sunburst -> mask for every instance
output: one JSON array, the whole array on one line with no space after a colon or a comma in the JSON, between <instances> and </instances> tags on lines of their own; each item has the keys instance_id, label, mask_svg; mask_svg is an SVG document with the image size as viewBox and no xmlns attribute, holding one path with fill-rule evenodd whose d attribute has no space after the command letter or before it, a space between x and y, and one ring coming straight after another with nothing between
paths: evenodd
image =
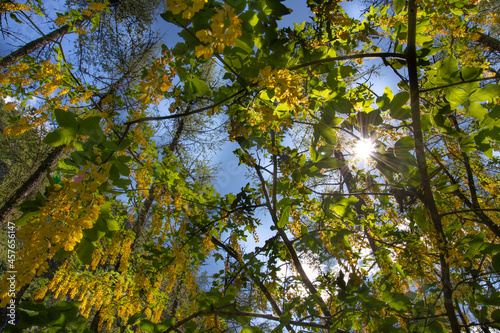
<instances>
[{"instance_id":1,"label":"sunburst","mask_svg":"<svg viewBox=\"0 0 500 333\"><path fill-rule=\"evenodd\" d=\"M361 139L359 140L358 140L354 147L354 153L356 157L357 158L364 161L370 159L375 150L375 144L369 139Z\"/></svg>"}]
</instances>

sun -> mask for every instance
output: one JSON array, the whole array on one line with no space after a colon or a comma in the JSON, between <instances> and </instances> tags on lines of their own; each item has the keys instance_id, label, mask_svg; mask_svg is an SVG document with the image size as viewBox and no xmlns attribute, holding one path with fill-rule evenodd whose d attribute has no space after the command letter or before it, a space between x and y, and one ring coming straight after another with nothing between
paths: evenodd
<instances>
[{"instance_id":1,"label":"sun","mask_svg":"<svg viewBox=\"0 0 500 333\"><path fill-rule=\"evenodd\" d=\"M373 142L369 139L361 139L359 140L358 140L354 148L354 153L357 158L362 160L366 160L370 158L372 153L375 151L375 146Z\"/></svg>"}]
</instances>

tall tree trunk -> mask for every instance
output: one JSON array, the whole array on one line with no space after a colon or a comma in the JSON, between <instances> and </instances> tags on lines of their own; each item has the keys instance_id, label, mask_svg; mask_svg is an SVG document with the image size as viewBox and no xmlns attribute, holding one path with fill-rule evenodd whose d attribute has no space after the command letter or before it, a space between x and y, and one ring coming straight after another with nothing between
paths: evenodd
<instances>
[{"instance_id":1,"label":"tall tree trunk","mask_svg":"<svg viewBox=\"0 0 500 333\"><path fill-rule=\"evenodd\" d=\"M137 247L139 239L142 234L147 218L148 217L154 202L155 196L156 184L154 180L149 189L148 193L148 197L145 199L139 212L136 221L133 226L133 230L136 235L131 247L132 252ZM169 150L173 153L177 148L179 141L185 125L184 118L180 118L177 128L176 132L169 146Z\"/></svg>"},{"instance_id":2,"label":"tall tree trunk","mask_svg":"<svg viewBox=\"0 0 500 333\"><path fill-rule=\"evenodd\" d=\"M20 205L34 190L41 182L50 168L59 160L63 153L65 146L59 146L54 149L42 162L36 170L21 186L18 190L13 193L0 209L0 226L4 225L7 221L7 220L13 212L16 206Z\"/></svg>"},{"instance_id":3,"label":"tall tree trunk","mask_svg":"<svg viewBox=\"0 0 500 333\"><path fill-rule=\"evenodd\" d=\"M50 43L62 37L71 31L69 25L62 25L62 26L48 34L41 37L28 43L4 57L0 61L0 72L2 72L25 56L26 56ZM78 27L82 25L86 20L78 20L73 23L74 26Z\"/></svg>"},{"instance_id":4,"label":"tall tree trunk","mask_svg":"<svg viewBox=\"0 0 500 333\"><path fill-rule=\"evenodd\" d=\"M407 58L410 94L412 126L413 130L417 165L420 177L421 186L423 193L421 200L428 211L429 212L434 229L437 245L439 249L439 256L441 272L441 281L443 298L446 315L449 321L451 332L456 333L461 333L461 328L453 304L453 288L451 280L451 274L448 259L448 242L443 227L441 219L432 190L426 159L421 120L419 89L416 41L417 13L418 8L415 0L409 0L408 5L408 27Z\"/></svg>"},{"instance_id":5,"label":"tall tree trunk","mask_svg":"<svg viewBox=\"0 0 500 333\"><path fill-rule=\"evenodd\" d=\"M11 196L3 205L0 209L0 226L4 225L7 221L7 220L14 210L16 206L20 205L33 191L41 182L45 176L47 171L60 159L64 151L65 145L55 148L41 163L35 172L22 184L18 190L14 192ZM103 101L107 96L115 94L118 90L120 86L124 83L126 78L130 75L130 72L124 74L124 75L110 86L108 91L102 96L96 104L95 102L96 108L101 109Z\"/></svg>"},{"instance_id":6,"label":"tall tree trunk","mask_svg":"<svg viewBox=\"0 0 500 333\"><path fill-rule=\"evenodd\" d=\"M90 325L90 330L93 332L99 332L99 328L98 330L99 325L101 309L100 309L98 310L97 310L94 316Z\"/></svg>"}]
</instances>

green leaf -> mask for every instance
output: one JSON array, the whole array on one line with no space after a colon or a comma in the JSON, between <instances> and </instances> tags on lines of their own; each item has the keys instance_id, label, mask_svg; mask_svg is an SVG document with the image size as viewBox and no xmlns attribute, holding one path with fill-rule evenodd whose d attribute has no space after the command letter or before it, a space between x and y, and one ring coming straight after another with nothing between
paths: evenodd
<instances>
[{"instance_id":1,"label":"green leaf","mask_svg":"<svg viewBox=\"0 0 500 333\"><path fill-rule=\"evenodd\" d=\"M319 169L337 169L342 168L346 164L345 162L333 157L324 157L326 158L322 158L319 162L313 164Z\"/></svg>"},{"instance_id":2,"label":"green leaf","mask_svg":"<svg viewBox=\"0 0 500 333\"><path fill-rule=\"evenodd\" d=\"M484 118L487 113L488 115L488 110L481 105L481 104L475 102L471 102L468 106L466 110L468 115L475 118L481 122Z\"/></svg>"},{"instance_id":3,"label":"green leaf","mask_svg":"<svg viewBox=\"0 0 500 333\"><path fill-rule=\"evenodd\" d=\"M53 258L56 259L64 259L70 256L73 252L71 251L66 251L62 248L63 249L58 250L55 254Z\"/></svg>"},{"instance_id":4,"label":"green leaf","mask_svg":"<svg viewBox=\"0 0 500 333\"><path fill-rule=\"evenodd\" d=\"M384 94L376 99L376 103L379 108L383 111L388 111L391 104L391 100L392 100L394 96L390 88L388 87L386 87L384 91Z\"/></svg>"},{"instance_id":5,"label":"green leaf","mask_svg":"<svg viewBox=\"0 0 500 333\"><path fill-rule=\"evenodd\" d=\"M265 2L267 6L270 10L270 14L276 16L281 17L285 15L289 14L293 11L279 2L281 1L273 0L265 0Z\"/></svg>"},{"instance_id":6,"label":"green leaf","mask_svg":"<svg viewBox=\"0 0 500 333\"><path fill-rule=\"evenodd\" d=\"M156 331L156 326L154 323L147 319L142 319L139 325L141 330L150 333L155 333Z\"/></svg>"},{"instance_id":7,"label":"green leaf","mask_svg":"<svg viewBox=\"0 0 500 333\"><path fill-rule=\"evenodd\" d=\"M247 11L242 14L238 17L245 23L246 21L251 27L255 27L259 22L258 16L256 12L252 11Z\"/></svg>"},{"instance_id":8,"label":"green leaf","mask_svg":"<svg viewBox=\"0 0 500 333\"><path fill-rule=\"evenodd\" d=\"M73 129L69 128L59 128L54 131L50 133L47 134L43 140L43 142L49 145L56 147L58 146L70 144L74 139L76 135L76 133Z\"/></svg>"},{"instance_id":9,"label":"green leaf","mask_svg":"<svg viewBox=\"0 0 500 333\"><path fill-rule=\"evenodd\" d=\"M411 109L407 107L404 107L405 105L408 101L410 96L408 92L400 92L394 96L394 98L391 102L389 107L390 109L390 114L392 118L396 119L403 120L407 119L411 117Z\"/></svg>"},{"instance_id":10,"label":"green leaf","mask_svg":"<svg viewBox=\"0 0 500 333\"><path fill-rule=\"evenodd\" d=\"M500 321L500 309L497 309L493 311L490 316L491 316L492 320L495 321Z\"/></svg>"},{"instance_id":11,"label":"green leaf","mask_svg":"<svg viewBox=\"0 0 500 333\"><path fill-rule=\"evenodd\" d=\"M344 217L349 211L349 209L348 208L358 202L358 198L354 197L355 196L351 196L347 198L344 198L346 197L340 199L339 201L335 203L333 209L340 217ZM343 229L338 235L344 235L349 232L347 229Z\"/></svg>"},{"instance_id":12,"label":"green leaf","mask_svg":"<svg viewBox=\"0 0 500 333\"><path fill-rule=\"evenodd\" d=\"M351 113L353 108L353 107L350 101L346 100L348 99L340 98L342 99L331 101L328 105L330 106L337 112L345 114Z\"/></svg>"},{"instance_id":13,"label":"green leaf","mask_svg":"<svg viewBox=\"0 0 500 333\"><path fill-rule=\"evenodd\" d=\"M290 210L290 206L285 206L281 211L280 217L278 223L278 228L283 228L288 224L289 220Z\"/></svg>"},{"instance_id":14,"label":"green leaf","mask_svg":"<svg viewBox=\"0 0 500 333\"><path fill-rule=\"evenodd\" d=\"M79 122L79 129L78 134L85 135L91 135L98 127L100 130L100 125L99 125L101 118L102 117L95 116L91 117L88 117L84 119Z\"/></svg>"},{"instance_id":15,"label":"green leaf","mask_svg":"<svg viewBox=\"0 0 500 333\"><path fill-rule=\"evenodd\" d=\"M315 128L318 132L325 140L328 144L333 144L334 146L337 142L337 135L335 131L331 128L321 123L320 123L316 125L315 124Z\"/></svg>"},{"instance_id":16,"label":"green leaf","mask_svg":"<svg viewBox=\"0 0 500 333\"><path fill-rule=\"evenodd\" d=\"M314 145L315 144L311 145L309 151L312 162L317 161L318 155L317 157L317 152L314 146Z\"/></svg>"},{"instance_id":17,"label":"green leaf","mask_svg":"<svg viewBox=\"0 0 500 333\"><path fill-rule=\"evenodd\" d=\"M128 179L117 179L119 180L114 180L112 181L115 186L126 190L131 183L132 182Z\"/></svg>"},{"instance_id":18,"label":"green leaf","mask_svg":"<svg viewBox=\"0 0 500 333\"><path fill-rule=\"evenodd\" d=\"M119 160L115 163L121 175L125 176L129 176L130 173L130 169L126 164L122 163Z\"/></svg>"},{"instance_id":19,"label":"green leaf","mask_svg":"<svg viewBox=\"0 0 500 333\"><path fill-rule=\"evenodd\" d=\"M14 13L10 13L10 15L9 15L11 18L12 19L17 23L19 24L23 24L24 23L20 20L19 19Z\"/></svg>"},{"instance_id":20,"label":"green leaf","mask_svg":"<svg viewBox=\"0 0 500 333\"><path fill-rule=\"evenodd\" d=\"M471 95L469 99L472 101L477 102L485 102L490 101L494 98L500 96L500 85L491 84L487 84L484 88L479 88L474 91Z\"/></svg>"},{"instance_id":21,"label":"green leaf","mask_svg":"<svg viewBox=\"0 0 500 333\"><path fill-rule=\"evenodd\" d=\"M76 251L78 257L82 262L82 263L86 265L90 265L92 262L92 255L95 249L95 247L92 242L88 239L83 237Z\"/></svg>"},{"instance_id":22,"label":"green leaf","mask_svg":"<svg viewBox=\"0 0 500 333\"><path fill-rule=\"evenodd\" d=\"M498 273L500 273L500 253L498 253L494 255L492 259L492 266L494 270Z\"/></svg>"},{"instance_id":23,"label":"green leaf","mask_svg":"<svg viewBox=\"0 0 500 333\"><path fill-rule=\"evenodd\" d=\"M434 321L428 326L429 332L434 333L444 333L446 332L442 325L442 324L437 321Z\"/></svg>"},{"instance_id":24,"label":"green leaf","mask_svg":"<svg viewBox=\"0 0 500 333\"><path fill-rule=\"evenodd\" d=\"M119 149L118 145L114 142L112 141L107 141L105 140L100 143L106 148L113 151L118 151Z\"/></svg>"},{"instance_id":25,"label":"green leaf","mask_svg":"<svg viewBox=\"0 0 500 333\"><path fill-rule=\"evenodd\" d=\"M500 292L497 291L492 293L491 296L485 295L477 295L476 298L477 302L481 304L495 306L500 306Z\"/></svg>"},{"instance_id":26,"label":"green leaf","mask_svg":"<svg viewBox=\"0 0 500 333\"><path fill-rule=\"evenodd\" d=\"M406 157L411 156L410 150L414 150L414 138L413 138L409 136L406 136L401 138L395 143L394 150L395 155L399 157Z\"/></svg>"},{"instance_id":27,"label":"green leaf","mask_svg":"<svg viewBox=\"0 0 500 333\"><path fill-rule=\"evenodd\" d=\"M94 227L90 228L92 229L87 229L83 231L83 235L89 240L92 241L96 241L98 240L106 234L106 230L103 230L106 226L105 222L100 217L95 223Z\"/></svg>"},{"instance_id":28,"label":"green leaf","mask_svg":"<svg viewBox=\"0 0 500 333\"><path fill-rule=\"evenodd\" d=\"M102 117L95 117L90 117L86 118L79 122L79 127L78 134L83 135L89 136L89 140L95 143L100 143L104 139L104 135L102 130L99 124Z\"/></svg>"},{"instance_id":29,"label":"green leaf","mask_svg":"<svg viewBox=\"0 0 500 333\"><path fill-rule=\"evenodd\" d=\"M403 11L406 3L406 0L394 0L393 3L394 12L397 14L398 14Z\"/></svg>"},{"instance_id":30,"label":"green leaf","mask_svg":"<svg viewBox=\"0 0 500 333\"><path fill-rule=\"evenodd\" d=\"M450 184L452 185L447 185L443 187L439 187L438 189L440 193L451 193L459 189L459 185L457 184Z\"/></svg>"},{"instance_id":31,"label":"green leaf","mask_svg":"<svg viewBox=\"0 0 500 333\"><path fill-rule=\"evenodd\" d=\"M198 324L193 320L192 320L183 325L183 328L184 326L186 332L196 332L194 331L198 328Z\"/></svg>"},{"instance_id":32,"label":"green leaf","mask_svg":"<svg viewBox=\"0 0 500 333\"><path fill-rule=\"evenodd\" d=\"M242 0L227 0L227 2L230 6L234 8L236 14L239 14L245 9L246 5L246 1Z\"/></svg>"},{"instance_id":33,"label":"green leaf","mask_svg":"<svg viewBox=\"0 0 500 333\"><path fill-rule=\"evenodd\" d=\"M413 220L417 225L423 232L427 232L430 230L429 227L429 222L426 218L423 209L420 207L416 207L413 214L412 215Z\"/></svg>"},{"instance_id":34,"label":"green leaf","mask_svg":"<svg viewBox=\"0 0 500 333\"><path fill-rule=\"evenodd\" d=\"M463 67L465 68L461 68L460 72L461 74L461 78L466 81L468 81L478 79L483 71L483 69L482 68L468 67Z\"/></svg>"},{"instance_id":35,"label":"green leaf","mask_svg":"<svg viewBox=\"0 0 500 333\"><path fill-rule=\"evenodd\" d=\"M460 146L462 151L466 153L468 153L472 152L476 150L476 145L474 141L474 137L473 136L469 136L465 138L462 138L460 141Z\"/></svg>"},{"instance_id":36,"label":"green leaf","mask_svg":"<svg viewBox=\"0 0 500 333\"><path fill-rule=\"evenodd\" d=\"M468 93L464 90L457 86L453 86L445 89L446 98L447 98L451 105L451 108L455 110L456 106L465 104L469 99Z\"/></svg>"},{"instance_id":37,"label":"green leaf","mask_svg":"<svg viewBox=\"0 0 500 333\"><path fill-rule=\"evenodd\" d=\"M452 74L458 71L458 63L454 56L452 55L443 60L440 67L437 72L438 76L442 78L449 78L453 75Z\"/></svg>"},{"instance_id":38,"label":"green leaf","mask_svg":"<svg viewBox=\"0 0 500 333\"><path fill-rule=\"evenodd\" d=\"M114 181L115 180L119 180L120 178L120 174L118 169L115 164L112 164L109 170L109 176L110 180Z\"/></svg>"},{"instance_id":39,"label":"green leaf","mask_svg":"<svg viewBox=\"0 0 500 333\"><path fill-rule=\"evenodd\" d=\"M56 120L60 126L66 128L70 129L76 133L78 130L78 123L74 115L70 112L58 109L54 111L56 119Z\"/></svg>"},{"instance_id":40,"label":"green leaf","mask_svg":"<svg viewBox=\"0 0 500 333\"><path fill-rule=\"evenodd\" d=\"M135 324L140 317L144 314L144 310L131 316L129 318L127 321L127 325L131 325Z\"/></svg>"},{"instance_id":41,"label":"green leaf","mask_svg":"<svg viewBox=\"0 0 500 333\"><path fill-rule=\"evenodd\" d=\"M172 50L172 55L177 56L183 56L189 52L189 50L186 44L187 43L182 43L180 42L176 44Z\"/></svg>"},{"instance_id":42,"label":"green leaf","mask_svg":"<svg viewBox=\"0 0 500 333\"><path fill-rule=\"evenodd\" d=\"M201 80L200 78L194 77L193 77L191 81L195 89L194 88L194 93L196 93L198 95L207 95L210 91L209 87L208 86L205 81Z\"/></svg>"},{"instance_id":43,"label":"green leaf","mask_svg":"<svg viewBox=\"0 0 500 333\"><path fill-rule=\"evenodd\" d=\"M117 220L109 218L105 219L105 220L108 230L115 231L120 229L119 225Z\"/></svg>"}]
</instances>

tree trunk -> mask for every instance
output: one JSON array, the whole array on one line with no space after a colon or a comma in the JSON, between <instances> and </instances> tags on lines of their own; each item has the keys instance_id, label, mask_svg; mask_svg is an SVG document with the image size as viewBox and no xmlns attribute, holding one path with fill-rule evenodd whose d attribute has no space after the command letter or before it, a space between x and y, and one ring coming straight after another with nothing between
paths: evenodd
<instances>
[{"instance_id":1,"label":"tree trunk","mask_svg":"<svg viewBox=\"0 0 500 333\"><path fill-rule=\"evenodd\" d=\"M139 212L136 222L134 223L133 230L136 235L131 247L132 252L137 246L148 216L154 202L154 193L156 189L156 184L153 182L150 187L148 193L148 197L144 201L142 207ZM177 127L177 129L172 141L169 145L170 152L174 152L177 148L181 135L184 129L184 118L181 118Z\"/></svg>"},{"instance_id":2,"label":"tree trunk","mask_svg":"<svg viewBox=\"0 0 500 333\"><path fill-rule=\"evenodd\" d=\"M479 43L484 46L489 48L492 51L496 52L500 52L500 40L497 39L489 36L489 35L482 33L480 33L480 37L478 40Z\"/></svg>"},{"instance_id":3,"label":"tree trunk","mask_svg":"<svg viewBox=\"0 0 500 333\"><path fill-rule=\"evenodd\" d=\"M90 325L90 330L93 332L99 332L99 328L98 330L99 325L101 309L97 310Z\"/></svg>"},{"instance_id":4,"label":"tree trunk","mask_svg":"<svg viewBox=\"0 0 500 333\"><path fill-rule=\"evenodd\" d=\"M408 5L408 25L407 58L410 94L411 111L412 125L414 137L416 159L423 193L422 197L420 198L430 215L436 238L438 244L441 273L442 296L446 313L449 321L451 332L456 333L460 333L461 329L455 311L453 303L453 287L451 279L451 274L448 259L448 242L443 227L440 215L434 197L431 187L430 178L428 172L421 121L419 89L416 41L417 11L418 11L416 0L409 0Z\"/></svg>"},{"instance_id":5,"label":"tree trunk","mask_svg":"<svg viewBox=\"0 0 500 333\"><path fill-rule=\"evenodd\" d=\"M8 217L12 214L16 206L20 205L25 199L28 195L32 193L35 188L39 185L45 176L47 171L59 160L63 153L65 146L59 146L52 151L42 162L37 169L11 197L4 204L0 209L0 226L4 225L7 221Z\"/></svg>"},{"instance_id":6,"label":"tree trunk","mask_svg":"<svg viewBox=\"0 0 500 333\"><path fill-rule=\"evenodd\" d=\"M21 58L30 54L35 51L56 40L62 37L70 31L70 27L66 24L48 34L41 37L26 44L15 51L4 57L0 61L0 72L2 72L12 65L16 63ZM78 20L74 22L74 26L78 27L82 25L86 20Z\"/></svg>"},{"instance_id":7,"label":"tree trunk","mask_svg":"<svg viewBox=\"0 0 500 333\"><path fill-rule=\"evenodd\" d=\"M55 148L45 159L36 170L7 201L0 209L0 226L4 225L7 221L7 219L12 213L15 207L21 204L26 198L39 185L46 173L62 156L65 146L66 145ZM101 109L103 100L108 96L116 93L121 85L123 84L130 73L128 72L123 75L123 76L110 86L106 94L103 95L96 104L96 108Z\"/></svg>"}]
</instances>

